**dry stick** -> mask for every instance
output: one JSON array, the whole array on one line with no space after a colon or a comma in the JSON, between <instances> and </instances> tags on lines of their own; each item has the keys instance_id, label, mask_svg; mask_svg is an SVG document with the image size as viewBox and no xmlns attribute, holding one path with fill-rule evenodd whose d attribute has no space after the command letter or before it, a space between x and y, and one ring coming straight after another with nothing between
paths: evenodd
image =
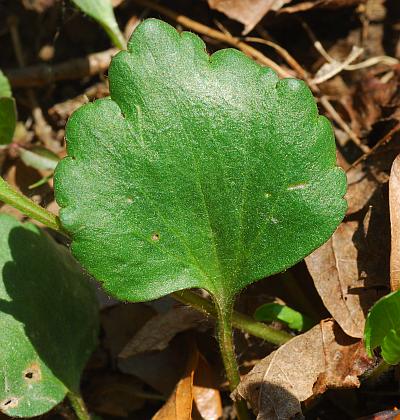
<instances>
[{"instance_id":1,"label":"dry stick","mask_svg":"<svg viewBox=\"0 0 400 420\"><path fill-rule=\"evenodd\" d=\"M350 170L352 168L356 166L366 159L371 155L380 147L386 143L388 143L396 133L400 131L400 123L398 123L382 138L370 149L368 153L366 153L359 158L354 162L352 164L348 170L346 172Z\"/></svg>"},{"instance_id":2,"label":"dry stick","mask_svg":"<svg viewBox=\"0 0 400 420\"><path fill-rule=\"evenodd\" d=\"M358 136L354 132L342 118L337 112L330 102L326 96L321 96L319 100L333 120L340 126L353 141L365 154L369 154L372 149L362 143Z\"/></svg>"},{"instance_id":3,"label":"dry stick","mask_svg":"<svg viewBox=\"0 0 400 420\"><path fill-rule=\"evenodd\" d=\"M36 65L18 69L3 70L13 87L37 87L63 80L71 80L80 79L87 76L93 76L99 73L106 71L110 65L111 59L119 50L113 48L104 51L91 54L85 57L66 61L52 66L45 64Z\"/></svg>"},{"instance_id":4,"label":"dry stick","mask_svg":"<svg viewBox=\"0 0 400 420\"><path fill-rule=\"evenodd\" d=\"M200 23L174 11L166 7L149 0L135 0L135 3L139 4L145 7L148 7L174 20L181 25L205 36L208 36L222 42L237 48L260 63L273 69L282 77L292 77L292 74L280 67L279 65L256 49L235 37L212 28Z\"/></svg>"},{"instance_id":5,"label":"dry stick","mask_svg":"<svg viewBox=\"0 0 400 420\"><path fill-rule=\"evenodd\" d=\"M309 76L307 72L298 62L287 50L276 43L262 38L254 37L244 37L245 41L257 43L269 46L277 51L277 52L289 65L293 70L295 70L300 77L305 80L308 80Z\"/></svg>"},{"instance_id":6,"label":"dry stick","mask_svg":"<svg viewBox=\"0 0 400 420\"><path fill-rule=\"evenodd\" d=\"M51 148L53 141L53 135L52 128L47 123L43 115L42 109L40 107L36 98L35 92L31 89L27 89L27 94L30 108L32 109L32 113L35 123L35 133L43 142L46 147ZM25 60L19 33L18 28L18 21L16 17L11 16L8 21L11 36L14 49L18 64L21 68L25 68Z\"/></svg>"}]
</instances>

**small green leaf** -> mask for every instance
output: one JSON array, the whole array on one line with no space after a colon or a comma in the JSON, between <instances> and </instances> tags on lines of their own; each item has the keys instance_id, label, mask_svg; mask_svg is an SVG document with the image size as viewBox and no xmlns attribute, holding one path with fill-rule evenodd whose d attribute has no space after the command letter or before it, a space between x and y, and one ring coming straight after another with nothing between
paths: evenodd
<instances>
[{"instance_id":1,"label":"small green leaf","mask_svg":"<svg viewBox=\"0 0 400 420\"><path fill-rule=\"evenodd\" d=\"M299 331L305 331L309 329L314 325L311 319L297 311L285 305L277 303L268 303L261 306L256 310L254 314L254 318L258 321L269 322L276 321L280 321L288 325L289 328Z\"/></svg>"},{"instance_id":2,"label":"small green leaf","mask_svg":"<svg viewBox=\"0 0 400 420\"><path fill-rule=\"evenodd\" d=\"M0 69L0 98L3 97L11 97L12 95L11 88L8 80L2 71Z\"/></svg>"},{"instance_id":3,"label":"small green leaf","mask_svg":"<svg viewBox=\"0 0 400 420\"><path fill-rule=\"evenodd\" d=\"M400 291L395 291L385 296L376 302L370 311L367 318L364 335L366 348L370 357L372 357L374 348L382 347L382 355L385 361L390 364L397 364L400 359L400 340L399 336L400 328Z\"/></svg>"},{"instance_id":4,"label":"small green leaf","mask_svg":"<svg viewBox=\"0 0 400 420\"><path fill-rule=\"evenodd\" d=\"M126 43L124 37L119 28L117 21L116 21L111 1L109 0L72 0L75 5L80 8L83 12L97 21L101 25L108 35L111 40L117 48L124 49L126 48Z\"/></svg>"},{"instance_id":5,"label":"small green leaf","mask_svg":"<svg viewBox=\"0 0 400 420\"><path fill-rule=\"evenodd\" d=\"M66 131L68 157L60 162L55 173L56 199L62 208L60 214L63 226L73 236L72 251L85 268L101 281L110 293L122 299L133 301L150 300L181 289L198 287L208 290L222 306L250 283L288 268L299 261L327 240L344 216L346 204L343 198L346 188L346 176L336 165L335 144L331 125L326 118L319 116L315 100L304 82L293 79L280 80L272 70L260 66L237 50L226 48L208 57L203 40L189 32L178 33L173 27L159 20L149 19L138 26L129 43L128 49L114 57L109 72L111 97L81 107L70 119Z\"/></svg>"},{"instance_id":6,"label":"small green leaf","mask_svg":"<svg viewBox=\"0 0 400 420\"><path fill-rule=\"evenodd\" d=\"M16 105L14 98L10 97L1 97L0 100L0 145L6 145L11 143L13 138L16 125L17 117Z\"/></svg>"},{"instance_id":7,"label":"small green leaf","mask_svg":"<svg viewBox=\"0 0 400 420\"><path fill-rule=\"evenodd\" d=\"M21 224L9 216L1 214L0 219L0 402L0 411L12 417L28 417L40 415L48 411L62 400L69 390L76 392L79 388L81 372L97 341L98 319L98 307L93 289L85 276L66 248L62 247L33 224Z\"/></svg>"},{"instance_id":8,"label":"small green leaf","mask_svg":"<svg viewBox=\"0 0 400 420\"><path fill-rule=\"evenodd\" d=\"M54 170L56 167L60 159L56 154L45 148L41 147L36 147L31 150L20 148L19 152L21 159L26 165L39 170Z\"/></svg>"}]
</instances>

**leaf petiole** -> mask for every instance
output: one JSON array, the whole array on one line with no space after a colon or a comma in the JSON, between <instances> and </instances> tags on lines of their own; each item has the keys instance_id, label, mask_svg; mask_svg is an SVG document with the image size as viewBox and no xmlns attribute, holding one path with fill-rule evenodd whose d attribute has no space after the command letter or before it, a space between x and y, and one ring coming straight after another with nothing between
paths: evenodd
<instances>
[{"instance_id":1,"label":"leaf petiole","mask_svg":"<svg viewBox=\"0 0 400 420\"><path fill-rule=\"evenodd\" d=\"M60 222L58 217L52 213L35 203L12 187L0 176L0 201L10 205L20 211L27 216L59 232L63 232Z\"/></svg>"},{"instance_id":2,"label":"leaf petiole","mask_svg":"<svg viewBox=\"0 0 400 420\"><path fill-rule=\"evenodd\" d=\"M234 298L219 302L214 300L217 313L217 321L218 341L223 362L231 393L236 389L240 382L240 375L235 353L233 338L232 321ZM242 399L235 401L236 414L239 420L249 420L249 415L246 402Z\"/></svg>"},{"instance_id":3,"label":"leaf petiole","mask_svg":"<svg viewBox=\"0 0 400 420\"><path fill-rule=\"evenodd\" d=\"M263 323L256 321L250 317L234 310L232 316L232 323L233 327L241 330L275 345L281 345L293 338L288 332L274 329ZM200 296L196 293L189 290L180 290L182 291L175 292L170 295L177 300L192 307L197 310L215 318L217 317L217 312L213 303L209 300Z\"/></svg>"},{"instance_id":4,"label":"leaf petiole","mask_svg":"<svg viewBox=\"0 0 400 420\"><path fill-rule=\"evenodd\" d=\"M70 404L78 419L79 420L91 420L91 417L88 411L84 401L82 397L79 393L69 392L67 395L68 401L69 399Z\"/></svg>"}]
</instances>

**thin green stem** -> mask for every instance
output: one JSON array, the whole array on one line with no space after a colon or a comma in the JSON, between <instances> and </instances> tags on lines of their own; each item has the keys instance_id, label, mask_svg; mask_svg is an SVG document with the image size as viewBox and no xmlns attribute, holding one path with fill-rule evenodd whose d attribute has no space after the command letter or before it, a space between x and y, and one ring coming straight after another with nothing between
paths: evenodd
<instances>
[{"instance_id":1,"label":"thin green stem","mask_svg":"<svg viewBox=\"0 0 400 420\"><path fill-rule=\"evenodd\" d=\"M272 328L260 322L256 321L250 317L235 311L232 312L232 325L236 328L273 344L280 345L284 344L292 338L290 334L284 331L280 331ZM196 293L188 290L185 290L177 292L171 294L172 297L177 300L192 307L197 310L213 317L217 319L217 311L214 305L211 301L200 296Z\"/></svg>"},{"instance_id":2,"label":"thin green stem","mask_svg":"<svg viewBox=\"0 0 400 420\"><path fill-rule=\"evenodd\" d=\"M234 299L230 299L223 302L215 301L215 305L217 312L217 324L218 340L222 358L226 374L229 384L230 391L232 392L236 389L240 382L240 375L234 348L232 324L232 319ZM236 413L239 420L246 420L250 418L245 400L240 399L235 402Z\"/></svg>"},{"instance_id":3,"label":"thin green stem","mask_svg":"<svg viewBox=\"0 0 400 420\"><path fill-rule=\"evenodd\" d=\"M20 211L27 216L38 221L55 230L62 232L61 224L57 216L35 203L12 187L0 176L0 200L10 205Z\"/></svg>"},{"instance_id":4,"label":"thin green stem","mask_svg":"<svg viewBox=\"0 0 400 420\"><path fill-rule=\"evenodd\" d=\"M84 401L82 397L79 393L69 392L67 395L68 401L69 399L70 404L79 420L91 420L91 417L88 411Z\"/></svg>"},{"instance_id":5,"label":"thin green stem","mask_svg":"<svg viewBox=\"0 0 400 420\"><path fill-rule=\"evenodd\" d=\"M106 32L114 46L121 50L125 50L127 46L126 41L122 33L117 25L111 27L108 25L102 25L103 28Z\"/></svg>"}]
</instances>

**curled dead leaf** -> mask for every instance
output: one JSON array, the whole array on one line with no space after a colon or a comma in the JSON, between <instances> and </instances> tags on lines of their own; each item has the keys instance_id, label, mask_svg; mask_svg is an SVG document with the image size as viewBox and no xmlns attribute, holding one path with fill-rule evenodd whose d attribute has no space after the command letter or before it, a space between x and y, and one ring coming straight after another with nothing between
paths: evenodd
<instances>
[{"instance_id":1,"label":"curled dead leaf","mask_svg":"<svg viewBox=\"0 0 400 420\"><path fill-rule=\"evenodd\" d=\"M362 341L347 336L335 321L329 319L322 322L307 332L294 338L262 360L245 376L233 395L234 398L242 397L249 401L257 416L257 420L289 419L301 417L301 402L320 394L329 388L340 387L358 387L360 383L358 378L371 364L371 360L367 358Z\"/></svg>"}]
</instances>

